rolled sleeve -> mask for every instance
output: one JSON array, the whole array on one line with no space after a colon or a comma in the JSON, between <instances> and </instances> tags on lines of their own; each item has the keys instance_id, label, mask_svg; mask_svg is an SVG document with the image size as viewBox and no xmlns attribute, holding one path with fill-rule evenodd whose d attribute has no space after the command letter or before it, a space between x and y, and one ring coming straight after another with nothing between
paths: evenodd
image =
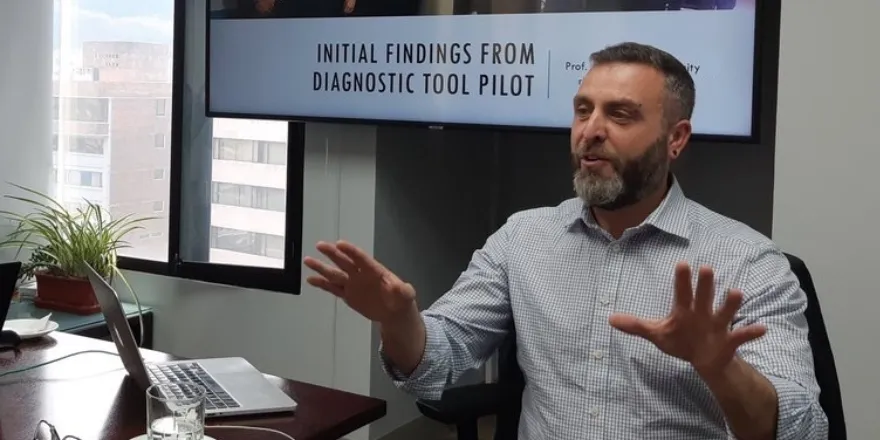
<instances>
[{"instance_id":1,"label":"rolled sleeve","mask_svg":"<svg viewBox=\"0 0 880 440\"><path fill-rule=\"evenodd\" d=\"M436 400L440 398L447 382L451 353L450 346L446 337L441 323L434 319L425 318L426 344L422 358L414 371L408 375L405 374L395 367L387 357L381 343L379 349L381 366L396 387L406 392L427 400Z\"/></svg>"},{"instance_id":2,"label":"rolled sleeve","mask_svg":"<svg viewBox=\"0 0 880 440\"><path fill-rule=\"evenodd\" d=\"M802 386L789 380L768 375L768 379L776 389L778 403L777 440L824 440L828 438L827 418L818 403L817 397Z\"/></svg>"},{"instance_id":3,"label":"rolled sleeve","mask_svg":"<svg viewBox=\"0 0 880 440\"><path fill-rule=\"evenodd\" d=\"M445 388L455 383L466 371L481 366L491 355L508 332L512 321L506 267L507 246L513 223L509 220L505 225L489 237L484 247L475 252L468 266L452 287L428 309L422 312L426 333L426 345L422 358L414 371L407 376L393 366L384 351L384 346L380 343L379 352L380 362L384 370L398 388L424 399L435 400L440 398Z\"/></svg>"},{"instance_id":4,"label":"rolled sleeve","mask_svg":"<svg viewBox=\"0 0 880 440\"><path fill-rule=\"evenodd\" d=\"M812 350L808 338L809 331L805 315L807 298L783 253L771 244L759 249L749 267L745 293L746 297L734 327L763 323L767 329L765 336L741 347L738 355L768 379L776 391L778 403L777 440L813 440L828 439L828 420L819 403L820 390L815 375Z\"/></svg>"}]
</instances>

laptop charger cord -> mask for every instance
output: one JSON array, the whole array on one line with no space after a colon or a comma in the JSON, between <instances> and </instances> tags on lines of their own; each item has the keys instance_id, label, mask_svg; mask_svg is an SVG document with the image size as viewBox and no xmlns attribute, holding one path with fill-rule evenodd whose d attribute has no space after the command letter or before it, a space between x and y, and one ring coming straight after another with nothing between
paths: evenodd
<instances>
[{"instance_id":1,"label":"laptop charger cord","mask_svg":"<svg viewBox=\"0 0 880 440\"><path fill-rule=\"evenodd\" d=\"M93 353L106 354L116 356L118 356L118 353L101 350L86 350L84 351L76 352L62 356L61 357L44 362L34 365L18 369L0 373L0 378L33 370L39 368L79 355Z\"/></svg>"},{"instance_id":2,"label":"laptop charger cord","mask_svg":"<svg viewBox=\"0 0 880 440\"><path fill-rule=\"evenodd\" d=\"M270 428L248 426L230 425L206 425L205 428L206 432L211 430L228 429L233 429L254 431L265 432L273 433L278 435L289 440L295 440L295 438L281 431Z\"/></svg>"}]
</instances>

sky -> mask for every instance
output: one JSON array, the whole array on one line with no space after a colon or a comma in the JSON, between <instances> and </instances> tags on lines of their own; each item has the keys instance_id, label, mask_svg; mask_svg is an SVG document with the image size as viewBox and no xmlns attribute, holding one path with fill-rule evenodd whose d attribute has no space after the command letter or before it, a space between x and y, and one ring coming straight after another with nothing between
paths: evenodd
<instances>
[{"instance_id":1,"label":"sky","mask_svg":"<svg viewBox=\"0 0 880 440\"><path fill-rule=\"evenodd\" d=\"M73 40L70 47L77 47L84 41L118 41L160 43L171 44L173 35L173 0L55 0L55 10L56 30L60 28L61 9L73 17L71 21L73 27L70 36ZM56 32L54 43L57 50L60 44L58 32Z\"/></svg>"}]
</instances>

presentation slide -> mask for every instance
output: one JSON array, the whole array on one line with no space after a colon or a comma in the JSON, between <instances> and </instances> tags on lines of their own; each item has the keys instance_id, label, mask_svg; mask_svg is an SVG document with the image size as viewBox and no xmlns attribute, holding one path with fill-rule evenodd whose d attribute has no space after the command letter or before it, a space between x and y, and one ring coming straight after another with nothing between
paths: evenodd
<instances>
[{"instance_id":1,"label":"presentation slide","mask_svg":"<svg viewBox=\"0 0 880 440\"><path fill-rule=\"evenodd\" d=\"M614 0L620 10L585 11L584 0L485 0L472 2L452 15L407 15L407 0L373 0L373 11L358 3L372 0L298 0L316 7L283 10L280 1L264 0L240 0L231 6L212 9L209 31L209 113L291 118L308 117L402 121L432 124L471 124L547 128L569 128L573 113L572 99L589 67L589 54L606 46L628 41L650 44L667 51L683 61L695 80L698 98L692 125L696 134L748 136L752 133L755 3L731 0L696 0L677 2L676 10L628 10L625 0ZM374 6L377 1L385 2L385 14ZM656 0L627 0L644 6ZM717 6L727 2L726 10Z\"/></svg>"}]
</instances>

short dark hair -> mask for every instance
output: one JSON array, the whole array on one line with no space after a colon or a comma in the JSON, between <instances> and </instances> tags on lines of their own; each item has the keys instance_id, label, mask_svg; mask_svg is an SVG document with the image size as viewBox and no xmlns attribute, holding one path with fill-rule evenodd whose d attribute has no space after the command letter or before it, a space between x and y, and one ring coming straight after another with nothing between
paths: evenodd
<instances>
[{"instance_id":1,"label":"short dark hair","mask_svg":"<svg viewBox=\"0 0 880 440\"><path fill-rule=\"evenodd\" d=\"M633 63L646 65L655 68L664 75L668 102L663 115L671 124L679 119L691 119L695 103L695 85L692 77L684 64L672 55L667 52L652 46L633 42L625 42L615 45L609 46L590 55L590 59L593 66L612 63Z\"/></svg>"}]
</instances>

